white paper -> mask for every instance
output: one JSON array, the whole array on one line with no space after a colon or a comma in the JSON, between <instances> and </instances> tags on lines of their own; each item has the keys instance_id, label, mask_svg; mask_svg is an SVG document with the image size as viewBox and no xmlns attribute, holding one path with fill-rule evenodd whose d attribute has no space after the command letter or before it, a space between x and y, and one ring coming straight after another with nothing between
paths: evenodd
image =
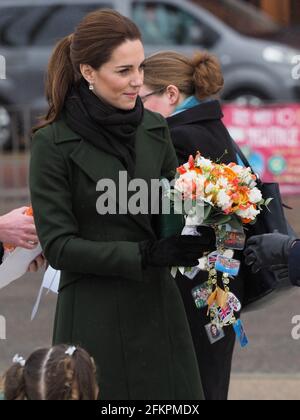
<instances>
[{"instance_id":1,"label":"white paper","mask_svg":"<svg viewBox=\"0 0 300 420\"><path fill-rule=\"evenodd\" d=\"M58 292L60 277L60 271L58 270L53 269L51 266L49 266L45 273L42 284L42 287L48 289L48 291L51 291L55 293L59 293Z\"/></svg>"},{"instance_id":2,"label":"white paper","mask_svg":"<svg viewBox=\"0 0 300 420\"><path fill-rule=\"evenodd\" d=\"M201 236L201 232L200 234L197 230L197 226L185 226L182 231L181 235L182 235L186 236L184 235L197 236Z\"/></svg>"},{"instance_id":3,"label":"white paper","mask_svg":"<svg viewBox=\"0 0 300 420\"><path fill-rule=\"evenodd\" d=\"M0 267L0 289L5 287L15 280L19 278L25 274L28 270L30 264L42 253L42 249L39 243L36 248L30 250L18 247L13 251L9 253L6 257L4 255L4 260Z\"/></svg>"},{"instance_id":4,"label":"white paper","mask_svg":"<svg viewBox=\"0 0 300 420\"><path fill-rule=\"evenodd\" d=\"M185 270L184 275L186 277L190 279L191 280L193 280L196 276L201 271L199 267L198 266L194 266L196 267L193 267L189 270Z\"/></svg>"},{"instance_id":5,"label":"white paper","mask_svg":"<svg viewBox=\"0 0 300 420\"><path fill-rule=\"evenodd\" d=\"M48 289L47 294L50 291L57 294L58 292L60 277L61 272L52 268L53 267L49 266L45 273L39 292L31 314L31 320L33 320L37 314L41 299L43 291L43 289Z\"/></svg>"},{"instance_id":6,"label":"white paper","mask_svg":"<svg viewBox=\"0 0 300 420\"><path fill-rule=\"evenodd\" d=\"M204 220L204 219L203 215L193 214L195 215L188 215L186 218L186 223L185 221L186 226L199 226L203 224Z\"/></svg>"}]
</instances>

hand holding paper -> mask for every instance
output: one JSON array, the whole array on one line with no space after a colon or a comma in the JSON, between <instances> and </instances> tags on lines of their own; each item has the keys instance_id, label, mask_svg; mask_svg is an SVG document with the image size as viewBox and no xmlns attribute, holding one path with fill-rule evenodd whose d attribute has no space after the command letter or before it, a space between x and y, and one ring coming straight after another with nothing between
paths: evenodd
<instances>
[{"instance_id":1,"label":"hand holding paper","mask_svg":"<svg viewBox=\"0 0 300 420\"><path fill-rule=\"evenodd\" d=\"M12 252L8 253L3 262L0 266L0 289L8 285L13 281L24 275L27 272L30 265L43 251L39 243L34 249L30 250L18 247L14 250Z\"/></svg>"},{"instance_id":2,"label":"hand holding paper","mask_svg":"<svg viewBox=\"0 0 300 420\"><path fill-rule=\"evenodd\" d=\"M14 239L14 235L6 234L6 238L11 238L14 243L21 243L23 244L24 238L28 238L25 245L15 247L13 244L4 243L4 255L2 264L0 266L0 289L6 286L26 273L30 267L32 269L35 267L31 265L38 257L41 257L42 249L38 242L33 221L33 212L31 207L16 210L5 216L11 223L5 222L4 224L8 233L13 230L8 228L11 224L12 220L15 220L19 228L22 224L20 217L25 218L25 225L27 228L22 229L16 228L15 237L18 233L23 238L22 240ZM41 259L36 261L37 268L41 263ZM27 236L23 237L23 236L26 229ZM33 233L28 229L33 229ZM17 221L21 222L18 225Z\"/></svg>"},{"instance_id":3,"label":"hand holding paper","mask_svg":"<svg viewBox=\"0 0 300 420\"><path fill-rule=\"evenodd\" d=\"M33 216L33 212L31 207L21 207L23 208L16 209L7 214L0 217L0 241L4 244L7 249L12 250L16 247L21 247L27 249L34 249L38 241Z\"/></svg>"}]
</instances>

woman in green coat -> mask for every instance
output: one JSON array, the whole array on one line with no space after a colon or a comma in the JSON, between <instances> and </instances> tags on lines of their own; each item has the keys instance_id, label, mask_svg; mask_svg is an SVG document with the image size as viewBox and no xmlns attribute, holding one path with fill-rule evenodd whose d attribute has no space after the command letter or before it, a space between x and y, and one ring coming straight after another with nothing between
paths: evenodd
<instances>
[{"instance_id":1,"label":"woman in green coat","mask_svg":"<svg viewBox=\"0 0 300 420\"><path fill-rule=\"evenodd\" d=\"M111 10L92 12L80 23L75 32L58 43L50 60L48 71L47 90L49 110L42 125L34 132L30 176L31 194L37 230L46 258L53 267L62 271L54 331L54 344L69 343L82 346L94 357L98 368L101 399L120 400L168 400L203 399L203 393L192 342L180 295L170 274L169 266L194 266L204 251L213 247L215 239L211 233L197 237L181 236L159 239L154 228L156 218L147 207L152 181L173 176L177 163L165 120L158 115L144 109L138 93L143 83L143 69L144 53L139 30L130 20Z\"/></svg>"}]
</instances>

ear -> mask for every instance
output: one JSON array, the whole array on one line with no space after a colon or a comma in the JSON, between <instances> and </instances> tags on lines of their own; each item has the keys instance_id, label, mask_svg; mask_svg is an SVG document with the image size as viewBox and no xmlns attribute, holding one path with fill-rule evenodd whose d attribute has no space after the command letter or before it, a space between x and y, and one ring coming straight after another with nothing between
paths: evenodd
<instances>
[{"instance_id":1,"label":"ear","mask_svg":"<svg viewBox=\"0 0 300 420\"><path fill-rule=\"evenodd\" d=\"M88 83L94 83L94 75L95 71L90 65L86 64L80 64L80 71L82 75Z\"/></svg>"},{"instance_id":2,"label":"ear","mask_svg":"<svg viewBox=\"0 0 300 420\"><path fill-rule=\"evenodd\" d=\"M176 85L169 85L166 90L166 93L169 100L169 104L173 106L178 104L180 100L180 92Z\"/></svg>"}]
</instances>

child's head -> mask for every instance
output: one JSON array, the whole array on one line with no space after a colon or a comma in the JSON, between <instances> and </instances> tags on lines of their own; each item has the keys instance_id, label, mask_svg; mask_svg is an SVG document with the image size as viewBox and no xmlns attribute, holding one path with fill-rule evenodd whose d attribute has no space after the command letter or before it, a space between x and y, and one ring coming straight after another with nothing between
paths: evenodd
<instances>
[{"instance_id":1,"label":"child's head","mask_svg":"<svg viewBox=\"0 0 300 420\"><path fill-rule=\"evenodd\" d=\"M97 398L98 388L95 374L96 370L94 362L85 350L79 347L72 347L62 344L53 347L49 349L40 349L31 354L26 362L21 358L15 357L13 366L5 373L3 380L4 396L6 400L94 400Z\"/></svg>"}]
</instances>

